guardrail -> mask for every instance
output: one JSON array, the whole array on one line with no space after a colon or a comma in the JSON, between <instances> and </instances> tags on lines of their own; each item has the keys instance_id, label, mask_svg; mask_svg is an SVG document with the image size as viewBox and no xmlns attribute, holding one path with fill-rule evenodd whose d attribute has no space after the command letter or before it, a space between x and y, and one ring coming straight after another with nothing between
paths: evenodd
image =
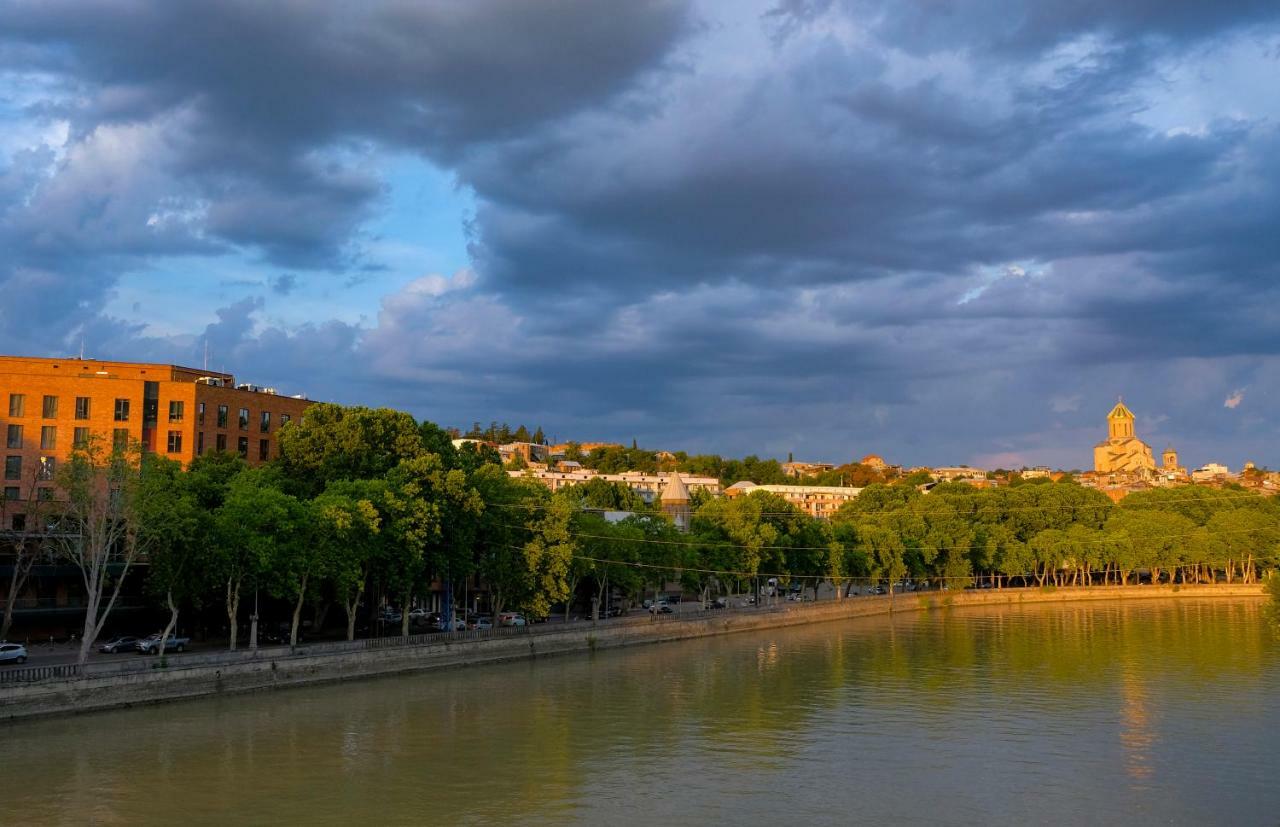
<instances>
[{"instance_id":1,"label":"guardrail","mask_svg":"<svg viewBox=\"0 0 1280 827\"><path fill-rule=\"evenodd\" d=\"M15 683L26 683L57 679L64 680L80 677L82 668L76 664L63 664L65 665L41 666L30 667L15 669L6 669L0 672L0 685Z\"/></svg>"}]
</instances>

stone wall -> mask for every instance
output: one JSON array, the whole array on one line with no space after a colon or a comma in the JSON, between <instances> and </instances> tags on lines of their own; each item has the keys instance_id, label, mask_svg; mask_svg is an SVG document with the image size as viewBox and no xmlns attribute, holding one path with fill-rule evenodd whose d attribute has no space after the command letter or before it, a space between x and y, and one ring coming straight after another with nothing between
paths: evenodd
<instances>
[{"instance_id":1,"label":"stone wall","mask_svg":"<svg viewBox=\"0 0 1280 827\"><path fill-rule=\"evenodd\" d=\"M545 627L534 633L469 640L430 639L425 643L335 652L280 649L178 659L170 667L118 673L92 671L82 678L0 686L0 719L9 720L38 716L84 712L220 694L239 693L344 680L646 644L886 614L897 611L1097 600L1109 600L1262 597L1261 585L1208 585L1204 586L1149 586L986 590L852 598L824 604L787 605L774 611L709 613L693 617L577 625L559 631Z\"/></svg>"}]
</instances>

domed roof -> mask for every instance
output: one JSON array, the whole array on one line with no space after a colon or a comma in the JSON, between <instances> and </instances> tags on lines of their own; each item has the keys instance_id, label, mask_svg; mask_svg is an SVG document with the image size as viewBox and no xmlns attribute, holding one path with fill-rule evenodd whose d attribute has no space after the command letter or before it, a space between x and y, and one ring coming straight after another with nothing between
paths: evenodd
<instances>
[{"instance_id":1,"label":"domed roof","mask_svg":"<svg viewBox=\"0 0 1280 827\"><path fill-rule=\"evenodd\" d=\"M677 471L670 476L666 485L663 489L660 495L660 501L664 503L688 503L690 498L688 489Z\"/></svg>"},{"instance_id":2,"label":"domed roof","mask_svg":"<svg viewBox=\"0 0 1280 827\"><path fill-rule=\"evenodd\" d=\"M1121 399L1111 411L1108 415L1108 419L1136 419L1135 415L1127 408Z\"/></svg>"}]
</instances>

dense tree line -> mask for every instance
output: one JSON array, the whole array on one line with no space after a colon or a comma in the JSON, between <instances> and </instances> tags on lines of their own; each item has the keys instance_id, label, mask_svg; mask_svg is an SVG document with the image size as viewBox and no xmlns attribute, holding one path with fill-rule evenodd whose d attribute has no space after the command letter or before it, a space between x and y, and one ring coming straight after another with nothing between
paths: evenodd
<instances>
[{"instance_id":1,"label":"dense tree line","mask_svg":"<svg viewBox=\"0 0 1280 827\"><path fill-rule=\"evenodd\" d=\"M594 617L615 597L627 604L674 581L704 601L715 595L758 589L766 577L816 590L825 582L847 595L854 583L928 580L960 588L974 583L1036 585L1131 584L1140 570L1152 583L1253 582L1276 565L1280 542L1280 503L1248 492L1190 486L1134 493L1117 505L1103 494L1068 481L979 489L960 483L941 484L924 494L908 480L872 484L828 520L813 519L771 492L695 500L688 533L627 487L596 480L552 493L536 480L510 476L489 446L468 444L455 451L446 430L395 411L319 404L280 430L280 459L253 469L233 454L215 453L196 458L188 468L153 454L106 452L97 443L78 450L58 473L64 501L47 504L48 542L81 568L88 593L84 651L101 630L129 567L145 560L146 590L168 611L171 630L185 608L224 612L232 649L241 644L239 629L252 594L267 593L288 609L289 640L296 641L305 610L320 627L330 610L342 613L347 638L355 637L359 619L388 604L401 609L400 634L411 631L407 608L433 589L455 598L466 583L482 582L493 614L515 609L536 618L585 606ZM717 458L707 469L732 475L768 467L750 457L738 468Z\"/></svg>"}]
</instances>

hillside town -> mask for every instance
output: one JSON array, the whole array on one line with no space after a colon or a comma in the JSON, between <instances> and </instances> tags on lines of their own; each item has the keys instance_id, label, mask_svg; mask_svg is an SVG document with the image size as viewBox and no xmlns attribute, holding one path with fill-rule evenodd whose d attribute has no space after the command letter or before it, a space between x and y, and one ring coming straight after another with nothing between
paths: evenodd
<instances>
[{"instance_id":1,"label":"hillside town","mask_svg":"<svg viewBox=\"0 0 1280 827\"><path fill-rule=\"evenodd\" d=\"M14 632L70 638L83 620L82 647L124 618L196 618L202 637L257 640L259 611L272 618L261 634L296 643L300 634L370 635L493 624L510 615L531 619L628 611L640 603L695 594L700 604L761 587L759 571L796 592L856 595L856 588L885 589L1057 581L1125 583L1140 567L1148 579L1256 578L1272 547L1244 554L1229 541L1235 532L1275 532L1274 496L1278 474L1249 465L1236 473L1213 463L1187 472L1169 447L1159 466L1135 427L1135 414L1121 401L1111 410L1090 471L897 465L872 452L848 462L700 455L607 442L549 442L541 430L494 425L461 433L399 411L322 403L216 372L168 364L0 356L0 422L6 435L0 542L1 639ZM1169 526L1180 527L1185 546L1154 545ZM1175 488L1185 488L1204 506L1190 512ZM330 606L342 608L346 624L327 622ZM1104 555L1080 551L1093 545L1110 548ZM251 626L240 629L252 599Z\"/></svg>"},{"instance_id":2,"label":"hillside town","mask_svg":"<svg viewBox=\"0 0 1280 827\"><path fill-rule=\"evenodd\" d=\"M829 518L841 505L856 498L867 484L909 481L924 493L940 483L957 482L981 489L1023 484L1039 480L1058 482L1068 478L1086 488L1098 490L1116 502L1136 491L1191 485L1219 488L1227 486L1264 493L1280 492L1280 473L1246 463L1237 472L1213 461L1189 471L1181 465L1174 446L1165 447L1157 465L1152 448L1137 436L1134 413L1120 400L1106 416L1107 438L1094 445L1092 470L1066 470L1040 466L1011 469L989 469L967 466L893 466L874 453L847 463L747 459L745 467L728 469L728 475L698 474L699 459L665 450L643 451L614 442L553 443L522 441L495 442L480 435L454 438L453 446L480 445L496 449L510 475L537 480L553 491L594 480L624 485L651 503L659 500L668 480L676 480L691 492L732 498L755 491L774 493L814 518ZM620 462L629 468L617 471L598 470L595 466L617 467Z\"/></svg>"}]
</instances>

